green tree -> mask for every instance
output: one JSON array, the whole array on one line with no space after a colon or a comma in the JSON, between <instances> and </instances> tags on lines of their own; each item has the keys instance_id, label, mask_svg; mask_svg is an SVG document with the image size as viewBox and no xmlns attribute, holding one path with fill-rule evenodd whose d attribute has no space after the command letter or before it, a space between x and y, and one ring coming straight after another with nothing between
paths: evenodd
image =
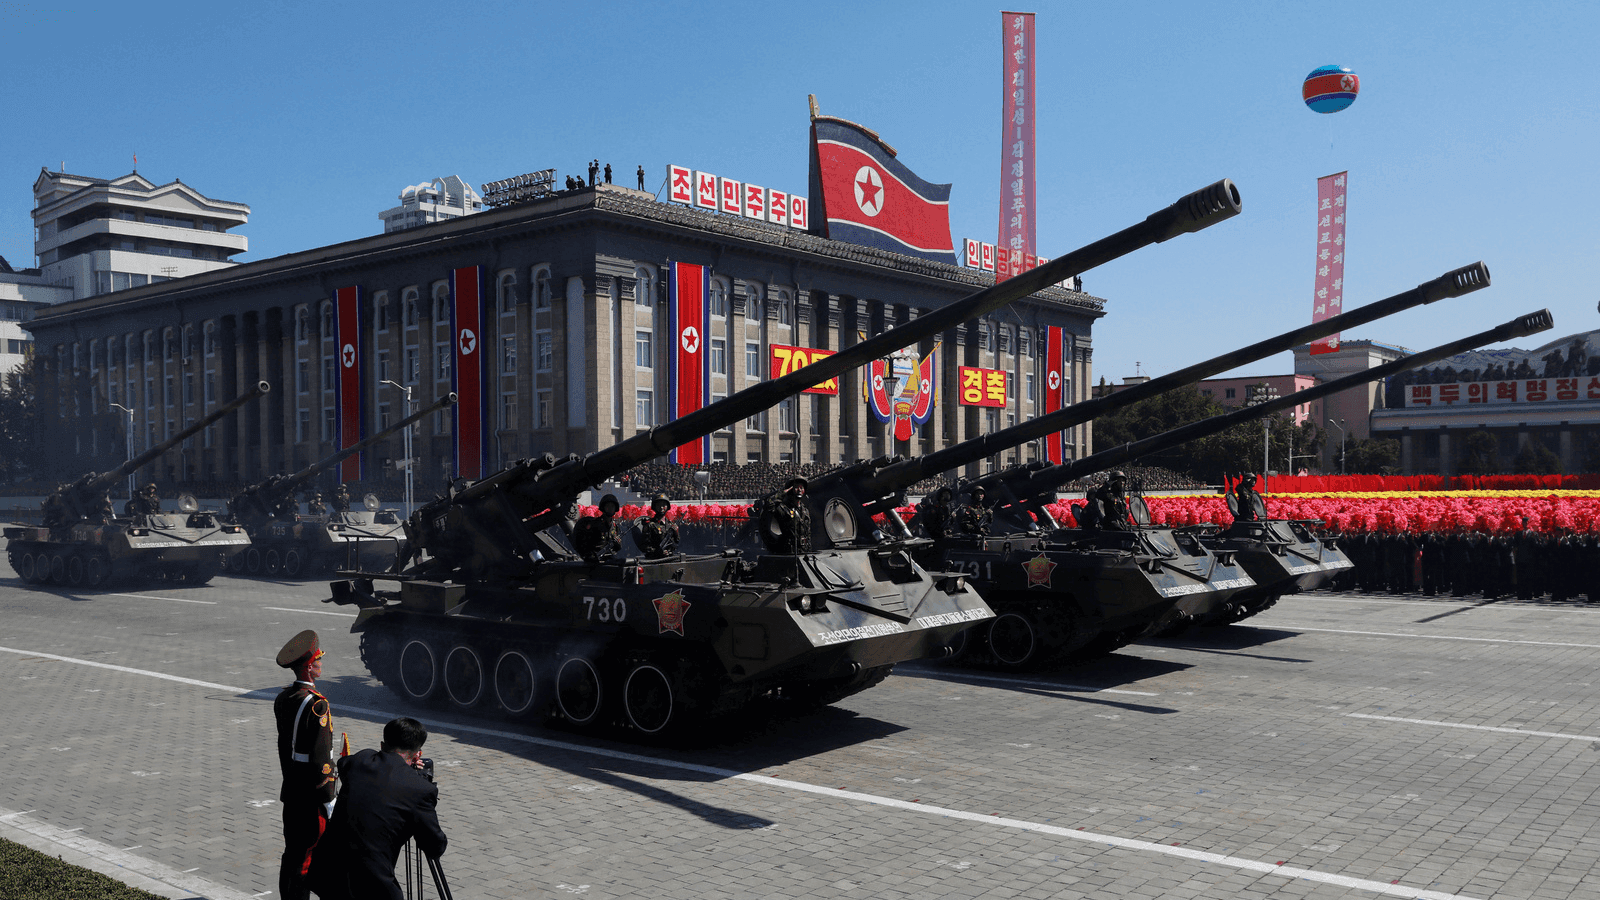
<instances>
[{"instance_id":1,"label":"green tree","mask_svg":"<svg viewBox=\"0 0 1600 900\"><path fill-rule=\"evenodd\" d=\"M24 365L10 373L0 374L0 481L15 481L25 478L38 471L43 463L43 421L35 389L36 382L33 373Z\"/></svg>"},{"instance_id":2,"label":"green tree","mask_svg":"<svg viewBox=\"0 0 1600 900\"><path fill-rule=\"evenodd\" d=\"M1561 474L1561 462L1558 455L1543 445L1536 436L1530 435L1527 441L1514 459L1514 466L1517 472L1531 474Z\"/></svg>"},{"instance_id":3,"label":"green tree","mask_svg":"<svg viewBox=\"0 0 1600 900\"><path fill-rule=\"evenodd\" d=\"M1382 439L1366 438L1353 440L1347 443L1345 457L1346 471L1350 474L1393 474L1398 468L1400 457L1400 442L1395 439Z\"/></svg>"},{"instance_id":4,"label":"green tree","mask_svg":"<svg viewBox=\"0 0 1600 900\"><path fill-rule=\"evenodd\" d=\"M1258 471L1262 466L1265 420L1257 419L1143 458L1141 464L1165 467L1203 482L1219 482L1223 474ZM1189 386L1145 400L1094 420L1094 446L1098 451L1160 434L1184 425L1230 412L1214 399ZM1286 472L1290 455L1320 445L1321 431L1312 423L1290 427L1288 416L1270 416L1270 468Z\"/></svg>"},{"instance_id":5,"label":"green tree","mask_svg":"<svg viewBox=\"0 0 1600 900\"><path fill-rule=\"evenodd\" d=\"M1499 473L1500 468L1498 457L1498 443L1495 437L1485 430L1480 429L1467 434L1462 441L1463 453L1456 470L1462 474L1472 474L1483 475Z\"/></svg>"}]
</instances>

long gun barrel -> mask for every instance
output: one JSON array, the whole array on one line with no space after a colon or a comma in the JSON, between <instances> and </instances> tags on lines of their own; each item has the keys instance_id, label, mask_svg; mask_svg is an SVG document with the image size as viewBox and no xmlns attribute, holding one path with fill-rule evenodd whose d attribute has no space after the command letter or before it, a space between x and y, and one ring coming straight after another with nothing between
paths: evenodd
<instances>
[{"instance_id":1,"label":"long gun barrel","mask_svg":"<svg viewBox=\"0 0 1600 900\"><path fill-rule=\"evenodd\" d=\"M280 502L321 473L376 442L392 435L434 413L448 408L457 402L457 393L451 393L400 421L326 457L291 475L273 478L250 486L235 496L229 504L234 518L240 521L257 518L270 518Z\"/></svg>"},{"instance_id":2,"label":"long gun barrel","mask_svg":"<svg viewBox=\"0 0 1600 900\"><path fill-rule=\"evenodd\" d=\"M813 481L809 493L817 504L830 494L853 495L866 515L884 512L898 504L898 494L917 482L1076 425L1142 400L1294 347L1420 305L1476 291L1490 284L1489 270L1481 261L1452 271L1409 290L1313 324L1298 328L1103 397L1095 398L917 458L897 461L883 459L842 469Z\"/></svg>"},{"instance_id":3,"label":"long gun barrel","mask_svg":"<svg viewBox=\"0 0 1600 900\"><path fill-rule=\"evenodd\" d=\"M972 482L985 485L994 497L997 514L1051 502L1060 486L1079 478L1126 464L1139 458L1226 430L1231 427L1434 362L1486 345L1541 332L1553 328L1553 318L1548 310L1541 310L1467 337L1266 402L1218 415L1146 438L1116 446L1069 463L1045 467L1016 467Z\"/></svg>"},{"instance_id":4,"label":"long gun barrel","mask_svg":"<svg viewBox=\"0 0 1600 900\"><path fill-rule=\"evenodd\" d=\"M1131 227L862 342L777 379L758 383L725 399L582 458L559 462L526 460L468 488L455 498L465 504L507 489L530 502L532 516L524 520L534 531L555 524L563 514L562 509L577 493L684 444L774 406L786 398L892 352L989 313L1047 287L1147 245L1203 229L1238 214L1242 209L1238 189L1225 179L1189 195ZM532 474L537 487L527 482L526 474Z\"/></svg>"}]
</instances>

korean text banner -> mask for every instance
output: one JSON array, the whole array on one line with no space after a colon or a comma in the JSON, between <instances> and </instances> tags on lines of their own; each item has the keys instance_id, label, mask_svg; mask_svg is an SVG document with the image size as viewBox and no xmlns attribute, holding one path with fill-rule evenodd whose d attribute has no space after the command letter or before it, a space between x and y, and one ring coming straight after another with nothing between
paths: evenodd
<instances>
[{"instance_id":1,"label":"korean text banner","mask_svg":"<svg viewBox=\"0 0 1600 900\"><path fill-rule=\"evenodd\" d=\"M960 405L1002 408L1006 407L1008 371L962 366L958 368L959 401Z\"/></svg>"},{"instance_id":2,"label":"korean text banner","mask_svg":"<svg viewBox=\"0 0 1600 900\"><path fill-rule=\"evenodd\" d=\"M771 344L770 378L776 380L828 356L832 355L837 351L825 349L798 347L776 344ZM833 378L819 385L805 389L802 393L837 396L839 392L838 379Z\"/></svg>"},{"instance_id":3,"label":"korean text banner","mask_svg":"<svg viewBox=\"0 0 1600 900\"><path fill-rule=\"evenodd\" d=\"M996 278L1002 280L1017 275L1031 267L1026 262L1027 256L1036 255L1034 17L1032 13L1002 12L1003 71L1000 199Z\"/></svg>"},{"instance_id":4,"label":"korean text banner","mask_svg":"<svg viewBox=\"0 0 1600 900\"><path fill-rule=\"evenodd\" d=\"M1313 324L1342 313L1342 299L1345 251L1346 171L1318 179L1316 264L1314 285ZM1309 352L1314 355L1338 352L1341 337L1337 333L1311 343Z\"/></svg>"}]
</instances>

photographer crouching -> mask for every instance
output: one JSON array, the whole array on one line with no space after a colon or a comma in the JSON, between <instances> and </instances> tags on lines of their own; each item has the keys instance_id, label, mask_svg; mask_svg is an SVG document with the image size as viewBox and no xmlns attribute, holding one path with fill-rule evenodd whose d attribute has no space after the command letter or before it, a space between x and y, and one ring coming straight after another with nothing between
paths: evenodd
<instances>
[{"instance_id":1,"label":"photographer crouching","mask_svg":"<svg viewBox=\"0 0 1600 900\"><path fill-rule=\"evenodd\" d=\"M341 788L335 810L313 858L308 880L312 890L323 900L403 899L394 871L402 848L413 837L424 855L432 860L443 854L448 843L436 817L438 790L432 780L431 767L421 756L427 733L421 722L403 716L385 724L381 750L366 749L338 760Z\"/></svg>"}]
</instances>

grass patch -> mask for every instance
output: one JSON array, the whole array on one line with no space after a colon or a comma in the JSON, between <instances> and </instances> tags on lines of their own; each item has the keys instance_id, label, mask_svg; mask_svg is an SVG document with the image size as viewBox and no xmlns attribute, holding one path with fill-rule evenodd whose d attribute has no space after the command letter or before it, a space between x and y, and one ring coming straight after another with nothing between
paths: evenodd
<instances>
[{"instance_id":1,"label":"grass patch","mask_svg":"<svg viewBox=\"0 0 1600 900\"><path fill-rule=\"evenodd\" d=\"M65 862L59 859L7 840L0 838L0 897L9 900L166 900L158 895L131 887L115 879Z\"/></svg>"}]
</instances>

